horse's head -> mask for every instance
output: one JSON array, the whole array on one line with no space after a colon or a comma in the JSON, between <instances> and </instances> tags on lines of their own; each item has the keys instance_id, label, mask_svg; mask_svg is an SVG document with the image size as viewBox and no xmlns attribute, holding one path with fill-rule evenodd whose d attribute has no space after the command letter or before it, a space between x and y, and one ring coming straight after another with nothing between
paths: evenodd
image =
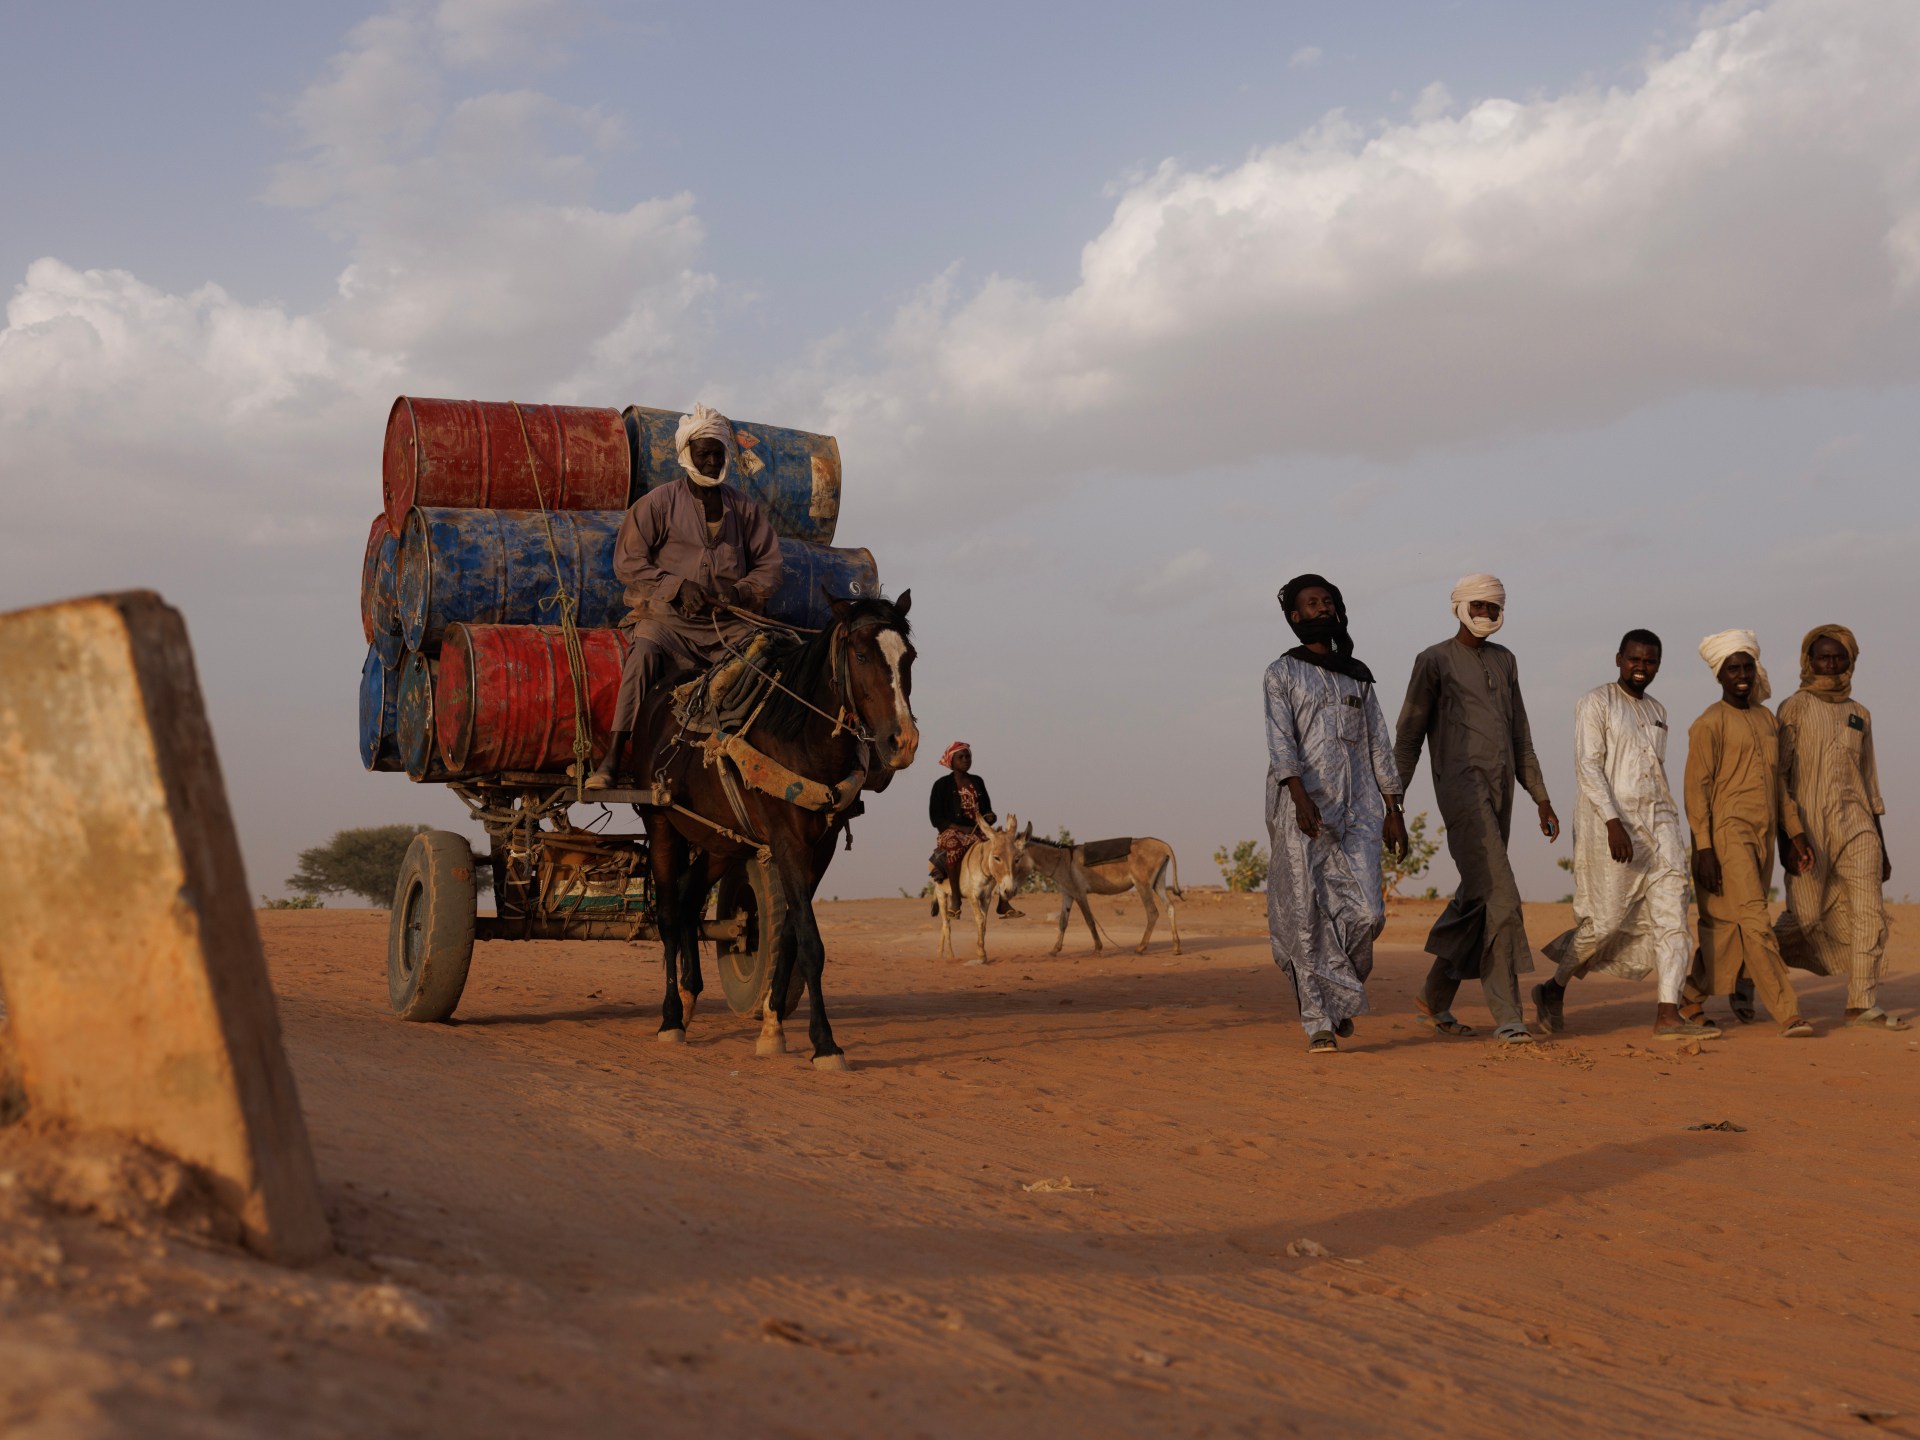
<instances>
[{"instance_id":1,"label":"horse's head","mask_svg":"<svg viewBox=\"0 0 1920 1440\"><path fill-rule=\"evenodd\" d=\"M907 768L914 761L920 736L910 705L914 654L907 621L911 591L903 591L897 601L882 599L829 599L836 623L843 635L845 701L872 737L877 761L889 773Z\"/></svg>"},{"instance_id":2,"label":"horse's head","mask_svg":"<svg viewBox=\"0 0 1920 1440\"><path fill-rule=\"evenodd\" d=\"M985 844L984 863L996 898L1012 900L1034 866L1027 852L1027 844L1031 837L1031 821L1022 832L1015 816L1009 813L1004 828L990 827L982 819L975 822Z\"/></svg>"}]
</instances>

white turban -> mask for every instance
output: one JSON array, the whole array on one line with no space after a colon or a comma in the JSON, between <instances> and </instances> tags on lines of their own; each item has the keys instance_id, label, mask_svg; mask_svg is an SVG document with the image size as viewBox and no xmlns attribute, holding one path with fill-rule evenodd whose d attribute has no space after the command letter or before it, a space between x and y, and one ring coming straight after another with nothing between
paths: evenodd
<instances>
[{"instance_id":1,"label":"white turban","mask_svg":"<svg viewBox=\"0 0 1920 1440\"><path fill-rule=\"evenodd\" d=\"M1750 629L1730 629L1708 636L1700 643L1699 652L1717 678L1726 661L1737 653L1746 653L1752 656L1756 664L1757 676L1751 699L1763 703L1771 694L1770 683L1765 668L1760 663L1761 650L1755 632Z\"/></svg>"},{"instance_id":2,"label":"white turban","mask_svg":"<svg viewBox=\"0 0 1920 1440\"><path fill-rule=\"evenodd\" d=\"M728 478L737 451L733 425L725 416L703 404L697 403L692 413L681 417L677 425L675 439L678 461L693 485L707 487L722 483ZM703 475L693 465L689 451L692 442L702 438L722 441L726 451L720 476L711 478Z\"/></svg>"},{"instance_id":3,"label":"white turban","mask_svg":"<svg viewBox=\"0 0 1920 1440\"><path fill-rule=\"evenodd\" d=\"M1502 582L1494 575L1479 573L1463 577L1453 588L1450 599L1455 617L1475 636L1485 639L1501 628L1505 617L1506 595ZM1501 615L1494 619L1470 616L1470 604L1476 600L1501 606Z\"/></svg>"}]
</instances>

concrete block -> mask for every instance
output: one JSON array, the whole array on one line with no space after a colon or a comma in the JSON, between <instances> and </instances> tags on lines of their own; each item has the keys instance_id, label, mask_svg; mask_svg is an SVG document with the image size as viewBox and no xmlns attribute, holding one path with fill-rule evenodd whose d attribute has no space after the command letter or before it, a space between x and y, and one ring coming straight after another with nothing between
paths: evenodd
<instances>
[{"instance_id":1,"label":"concrete block","mask_svg":"<svg viewBox=\"0 0 1920 1440\"><path fill-rule=\"evenodd\" d=\"M284 1048L251 900L184 623L156 594L129 591L0 615L0 989L4 990L15 1082L30 1109L132 1136L198 1166L238 1218L251 1248L285 1264L309 1262L332 1249L306 1128Z\"/></svg>"}]
</instances>

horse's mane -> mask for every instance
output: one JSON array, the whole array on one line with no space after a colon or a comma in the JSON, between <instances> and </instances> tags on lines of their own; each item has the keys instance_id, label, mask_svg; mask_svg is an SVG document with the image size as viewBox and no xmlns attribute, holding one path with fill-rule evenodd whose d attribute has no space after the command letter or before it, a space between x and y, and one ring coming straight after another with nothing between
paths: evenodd
<instances>
[{"instance_id":1,"label":"horse's mane","mask_svg":"<svg viewBox=\"0 0 1920 1440\"><path fill-rule=\"evenodd\" d=\"M851 629L870 619L910 639L909 621L897 612L892 601L880 598L854 599L834 623L808 638L786 662L778 678L785 689L775 689L759 719L769 734L782 740L797 740L810 721L819 717L795 695L831 714L835 707L829 692L833 682L831 671L832 642L836 630Z\"/></svg>"}]
</instances>

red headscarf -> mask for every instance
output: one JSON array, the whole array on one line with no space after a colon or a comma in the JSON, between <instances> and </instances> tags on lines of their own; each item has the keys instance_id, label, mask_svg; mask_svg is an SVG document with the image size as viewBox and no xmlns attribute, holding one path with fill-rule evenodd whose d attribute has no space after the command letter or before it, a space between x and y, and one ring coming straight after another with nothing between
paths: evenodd
<instances>
[{"instance_id":1,"label":"red headscarf","mask_svg":"<svg viewBox=\"0 0 1920 1440\"><path fill-rule=\"evenodd\" d=\"M938 763L944 768L951 768L954 757L961 752L970 752L971 746L965 741L955 741L949 745L942 754Z\"/></svg>"}]
</instances>

